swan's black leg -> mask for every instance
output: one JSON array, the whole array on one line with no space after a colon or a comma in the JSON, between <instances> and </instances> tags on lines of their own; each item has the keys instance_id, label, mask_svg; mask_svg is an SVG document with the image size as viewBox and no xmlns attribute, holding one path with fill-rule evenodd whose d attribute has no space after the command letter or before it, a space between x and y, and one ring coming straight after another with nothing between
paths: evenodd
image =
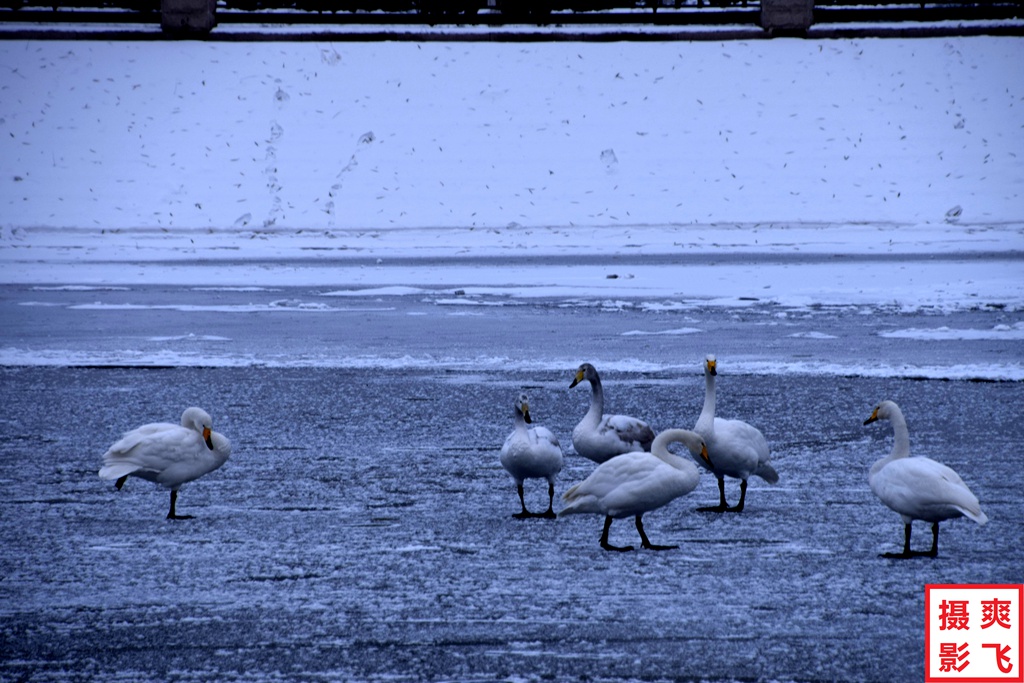
<instances>
[{"instance_id":1,"label":"swan's black leg","mask_svg":"<svg viewBox=\"0 0 1024 683\"><path fill-rule=\"evenodd\" d=\"M600 541L601 547L606 550L624 552L633 550L632 546L619 547L610 545L608 539L609 531L613 520L611 516L606 516L603 531Z\"/></svg>"},{"instance_id":2,"label":"swan's black leg","mask_svg":"<svg viewBox=\"0 0 1024 683\"><path fill-rule=\"evenodd\" d=\"M935 521L932 526L932 545L930 550L913 553L916 555L929 557L933 558L937 557L938 551L938 545L939 523Z\"/></svg>"},{"instance_id":3,"label":"swan's black leg","mask_svg":"<svg viewBox=\"0 0 1024 683\"><path fill-rule=\"evenodd\" d=\"M665 550L676 549L680 546L673 545L669 546L665 545L655 545L650 542L645 532L642 522L642 515L638 514L635 519L637 529L641 538L643 548L653 550Z\"/></svg>"},{"instance_id":4,"label":"swan's black leg","mask_svg":"<svg viewBox=\"0 0 1024 683\"><path fill-rule=\"evenodd\" d=\"M881 556L888 558L901 559L909 558L913 556L910 549L911 530L911 524L907 523L905 526L905 539L903 553L885 553Z\"/></svg>"},{"instance_id":5,"label":"swan's black leg","mask_svg":"<svg viewBox=\"0 0 1024 683\"><path fill-rule=\"evenodd\" d=\"M724 477L717 477L720 496L720 501L718 506L703 507L697 508L697 511L706 512L723 512L729 510L729 507L726 501L725 492L725 486Z\"/></svg>"},{"instance_id":6,"label":"swan's black leg","mask_svg":"<svg viewBox=\"0 0 1024 683\"><path fill-rule=\"evenodd\" d=\"M740 487L741 494L740 499L737 505L733 507L727 508L728 511L733 512L742 512L744 508L745 500L745 496L747 488L747 479L742 479Z\"/></svg>"},{"instance_id":7,"label":"swan's black leg","mask_svg":"<svg viewBox=\"0 0 1024 683\"><path fill-rule=\"evenodd\" d=\"M192 515L177 515L175 509L176 507L177 491L172 489L170 495L170 510L167 516L167 519L172 519L176 520L183 519L192 519Z\"/></svg>"},{"instance_id":8,"label":"swan's black leg","mask_svg":"<svg viewBox=\"0 0 1024 683\"><path fill-rule=\"evenodd\" d=\"M553 512L553 500L555 488L553 482L549 482L548 492L549 494L549 505L547 511L537 516L539 516L548 519L554 519L558 516Z\"/></svg>"},{"instance_id":9,"label":"swan's black leg","mask_svg":"<svg viewBox=\"0 0 1024 683\"><path fill-rule=\"evenodd\" d=\"M517 483L517 491L521 504L521 512L513 515L514 518L519 519L525 519L533 516L528 511L525 505L524 494L524 489L522 483Z\"/></svg>"},{"instance_id":10,"label":"swan's black leg","mask_svg":"<svg viewBox=\"0 0 1024 683\"><path fill-rule=\"evenodd\" d=\"M124 475L116 480L115 485L115 490L120 490L126 482L128 475Z\"/></svg>"}]
</instances>

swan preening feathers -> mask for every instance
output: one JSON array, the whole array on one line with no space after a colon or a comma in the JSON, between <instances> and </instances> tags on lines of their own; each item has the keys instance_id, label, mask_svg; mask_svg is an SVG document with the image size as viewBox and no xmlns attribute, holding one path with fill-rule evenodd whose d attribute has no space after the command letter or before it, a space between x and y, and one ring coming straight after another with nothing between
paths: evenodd
<instances>
[{"instance_id":1,"label":"swan preening feathers","mask_svg":"<svg viewBox=\"0 0 1024 683\"><path fill-rule=\"evenodd\" d=\"M583 363L578 369L571 384L570 389L585 381L591 385L591 402L588 412L572 431L572 442L577 453L598 463L602 463L620 454L638 451L650 451L654 436L654 432L648 424L636 418L620 415L604 415L604 396L602 384L596 368L591 363Z\"/></svg>"},{"instance_id":2,"label":"swan preening feathers","mask_svg":"<svg viewBox=\"0 0 1024 683\"><path fill-rule=\"evenodd\" d=\"M633 516L644 548L655 550L671 549L678 546L658 546L649 541L642 524L642 515L693 491L699 480L699 471L692 461L675 455L668 450L669 443L682 442L694 456L706 461L708 454L704 441L698 434L688 430L672 429L661 432L653 441L650 452L631 452L617 456L601 464L582 482L569 489L563 496L566 506L558 516L583 513L600 514L606 516L599 545L606 550L631 551L633 546L619 547L611 545L608 540L612 520Z\"/></svg>"},{"instance_id":3,"label":"swan preening feathers","mask_svg":"<svg viewBox=\"0 0 1024 683\"><path fill-rule=\"evenodd\" d=\"M555 479L563 464L563 455L559 442L551 431L541 426L530 428L526 426L531 423L527 394L520 394L513 404L514 429L507 438L501 451L500 460L503 467L515 480L522 511L512 516L521 519L531 517L554 518L553 504ZM530 478L542 478L548 481L549 506L545 513L529 513L525 505L523 482Z\"/></svg>"},{"instance_id":4,"label":"swan preening feathers","mask_svg":"<svg viewBox=\"0 0 1024 683\"><path fill-rule=\"evenodd\" d=\"M768 444L762 433L746 422L716 417L716 402L715 379L717 372L716 356L708 355L703 362L705 381L705 396L703 408L694 428L705 440L712 465L698 459L699 464L710 470L718 480L720 498L718 506L699 508L703 511L729 512L740 512L744 509L748 478L754 474L771 484L778 483L779 476L769 462L770 454ZM725 476L740 479L740 499L736 506L730 507L726 501L724 480Z\"/></svg>"},{"instance_id":5,"label":"swan preening feathers","mask_svg":"<svg viewBox=\"0 0 1024 683\"><path fill-rule=\"evenodd\" d=\"M868 425L878 420L889 420L894 432L894 445L889 455L876 461L870 469L868 480L871 489L884 505L901 515L904 523L904 547L901 553L885 553L884 557L905 558L917 556L937 557L938 551L939 522L963 516L984 525L988 520L976 497L953 469L926 457L909 457L909 434L906 422L901 410L894 401L886 400L878 404L864 424ZM912 520L920 520L932 523L932 545L929 551L912 551L910 545Z\"/></svg>"},{"instance_id":6,"label":"swan preening feathers","mask_svg":"<svg viewBox=\"0 0 1024 683\"><path fill-rule=\"evenodd\" d=\"M177 491L183 485L219 468L227 461L231 452L231 442L220 433L212 431L212 418L201 408L192 407L185 410L178 425L170 423L153 423L144 425L129 432L111 446L103 456L103 467L98 471L101 479L116 480L116 489L120 489L130 475L160 484L170 489L170 508L167 519L184 519L190 517L176 514Z\"/></svg>"}]
</instances>

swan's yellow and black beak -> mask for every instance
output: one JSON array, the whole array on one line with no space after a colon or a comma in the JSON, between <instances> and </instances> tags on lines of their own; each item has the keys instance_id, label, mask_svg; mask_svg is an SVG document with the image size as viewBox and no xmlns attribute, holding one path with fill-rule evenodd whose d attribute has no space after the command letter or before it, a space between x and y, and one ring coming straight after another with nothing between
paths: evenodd
<instances>
[{"instance_id":1,"label":"swan's yellow and black beak","mask_svg":"<svg viewBox=\"0 0 1024 683\"><path fill-rule=\"evenodd\" d=\"M713 466L710 459L706 446L706 444L702 442L701 445L701 450L700 454L702 458L709 466Z\"/></svg>"},{"instance_id":2,"label":"swan's yellow and black beak","mask_svg":"<svg viewBox=\"0 0 1024 683\"><path fill-rule=\"evenodd\" d=\"M878 420L878 408L876 407L869 418L864 421L863 425L868 425Z\"/></svg>"},{"instance_id":3,"label":"swan's yellow and black beak","mask_svg":"<svg viewBox=\"0 0 1024 683\"><path fill-rule=\"evenodd\" d=\"M521 405L521 409L524 419L527 424L531 424L532 422L530 415L528 403L524 402Z\"/></svg>"},{"instance_id":4,"label":"swan's yellow and black beak","mask_svg":"<svg viewBox=\"0 0 1024 683\"><path fill-rule=\"evenodd\" d=\"M581 369L576 372L574 379L570 385L570 389L575 387L578 384L584 379L584 371Z\"/></svg>"},{"instance_id":5,"label":"swan's yellow and black beak","mask_svg":"<svg viewBox=\"0 0 1024 683\"><path fill-rule=\"evenodd\" d=\"M214 450L214 446L212 441L211 434L212 433L210 427L203 427L203 438L210 451Z\"/></svg>"},{"instance_id":6,"label":"swan's yellow and black beak","mask_svg":"<svg viewBox=\"0 0 1024 683\"><path fill-rule=\"evenodd\" d=\"M717 370L716 368L717 364L717 360L708 360L707 365L709 373L713 376L717 376Z\"/></svg>"}]
</instances>

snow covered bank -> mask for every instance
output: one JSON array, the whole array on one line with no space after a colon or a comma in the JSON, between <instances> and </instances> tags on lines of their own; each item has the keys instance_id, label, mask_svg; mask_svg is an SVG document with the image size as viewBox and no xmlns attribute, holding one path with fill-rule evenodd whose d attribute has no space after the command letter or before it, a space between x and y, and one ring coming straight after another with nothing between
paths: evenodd
<instances>
[{"instance_id":1,"label":"snow covered bank","mask_svg":"<svg viewBox=\"0 0 1024 683\"><path fill-rule=\"evenodd\" d=\"M587 44L380 43L262 44L0 42L0 79L0 278L7 283L107 285L182 283L221 286L346 285L352 288L480 286L482 291L577 296L691 296L729 301L762 294L785 302L860 303L873 297L892 303L885 262L874 272L831 264L798 274L787 264L700 272L692 262L685 272L636 270L626 274L592 264L582 271L473 263L465 257L736 256L1009 254L970 277L936 264L896 287L900 304L975 305L979 298L1015 307L1024 301L1019 255L1024 249L1024 140L1020 38ZM446 260L442 267L386 268L397 259ZM680 278L697 289L681 291ZM337 262L360 267L339 271Z\"/></svg>"},{"instance_id":2,"label":"snow covered bank","mask_svg":"<svg viewBox=\"0 0 1024 683\"><path fill-rule=\"evenodd\" d=\"M1020 69L1024 39L977 37L907 40L798 41L788 40L719 43L523 44L438 43L262 44L0 42L0 79L0 226L15 227L292 229L483 228L752 223L942 224L948 211L960 205L959 221L970 225L1024 221L1024 130L1019 122L1024 92Z\"/></svg>"}]
</instances>

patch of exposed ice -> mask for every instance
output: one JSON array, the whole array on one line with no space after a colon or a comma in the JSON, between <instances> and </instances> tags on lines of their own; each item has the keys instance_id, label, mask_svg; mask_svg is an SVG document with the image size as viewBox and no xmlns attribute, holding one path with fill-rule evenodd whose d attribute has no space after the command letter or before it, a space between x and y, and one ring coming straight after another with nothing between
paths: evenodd
<instances>
[{"instance_id":1,"label":"patch of exposed ice","mask_svg":"<svg viewBox=\"0 0 1024 683\"><path fill-rule=\"evenodd\" d=\"M636 330L632 330L622 333L622 336L644 336L667 335L684 335L701 333L703 330L697 328L687 327L664 330L652 331Z\"/></svg>"},{"instance_id":2,"label":"patch of exposed ice","mask_svg":"<svg viewBox=\"0 0 1024 683\"><path fill-rule=\"evenodd\" d=\"M309 302L292 299L273 301L267 304L209 304L205 305L193 304L135 304L129 303L115 304L99 302L67 306L70 310L117 311L150 310L164 310L186 312L247 313L279 311L323 313L352 312L375 312L390 311L394 308L334 307L318 302Z\"/></svg>"},{"instance_id":3,"label":"patch of exposed ice","mask_svg":"<svg viewBox=\"0 0 1024 683\"><path fill-rule=\"evenodd\" d=\"M231 341L231 338L213 335L197 335L193 333L188 334L172 336L157 336L148 338L150 341L161 342L186 341Z\"/></svg>"},{"instance_id":4,"label":"patch of exposed ice","mask_svg":"<svg viewBox=\"0 0 1024 683\"><path fill-rule=\"evenodd\" d=\"M1011 325L1000 324L988 329L966 329L952 328L944 326L936 328L912 328L880 332L879 336L886 338L919 340L926 341L965 341L984 340L1015 341L1024 340L1024 321Z\"/></svg>"},{"instance_id":5,"label":"patch of exposed ice","mask_svg":"<svg viewBox=\"0 0 1024 683\"><path fill-rule=\"evenodd\" d=\"M838 339L836 336L816 331L807 331L805 332L799 332L788 335L789 337L794 338L820 340Z\"/></svg>"},{"instance_id":6,"label":"patch of exposed ice","mask_svg":"<svg viewBox=\"0 0 1024 683\"><path fill-rule=\"evenodd\" d=\"M35 350L16 347L0 347L0 366L17 367L245 367L410 370L487 370L517 372L561 372L578 364L577 358L519 358L503 356L441 356L433 354L357 355L332 355L319 353L255 355L251 353L212 352L206 347L202 352L126 349L87 351L64 349ZM796 375L978 381L1024 381L1024 362L963 364L946 366L905 363L891 364L805 360L735 360L730 363L730 375ZM590 359L606 373L667 374L692 373L692 363L656 362L633 358ZM649 378L643 381L657 382L677 380Z\"/></svg>"},{"instance_id":7,"label":"patch of exposed ice","mask_svg":"<svg viewBox=\"0 0 1024 683\"><path fill-rule=\"evenodd\" d=\"M86 285L62 285L54 286L36 285L31 288L32 291L38 291L61 292L59 291L72 292L105 291L130 291L130 287L120 286Z\"/></svg>"},{"instance_id":8,"label":"patch of exposed ice","mask_svg":"<svg viewBox=\"0 0 1024 683\"><path fill-rule=\"evenodd\" d=\"M335 290L321 293L321 296L330 297L361 297L384 296L403 296L421 294L427 291L421 288L405 286L385 286L383 287L339 290Z\"/></svg>"}]
</instances>

